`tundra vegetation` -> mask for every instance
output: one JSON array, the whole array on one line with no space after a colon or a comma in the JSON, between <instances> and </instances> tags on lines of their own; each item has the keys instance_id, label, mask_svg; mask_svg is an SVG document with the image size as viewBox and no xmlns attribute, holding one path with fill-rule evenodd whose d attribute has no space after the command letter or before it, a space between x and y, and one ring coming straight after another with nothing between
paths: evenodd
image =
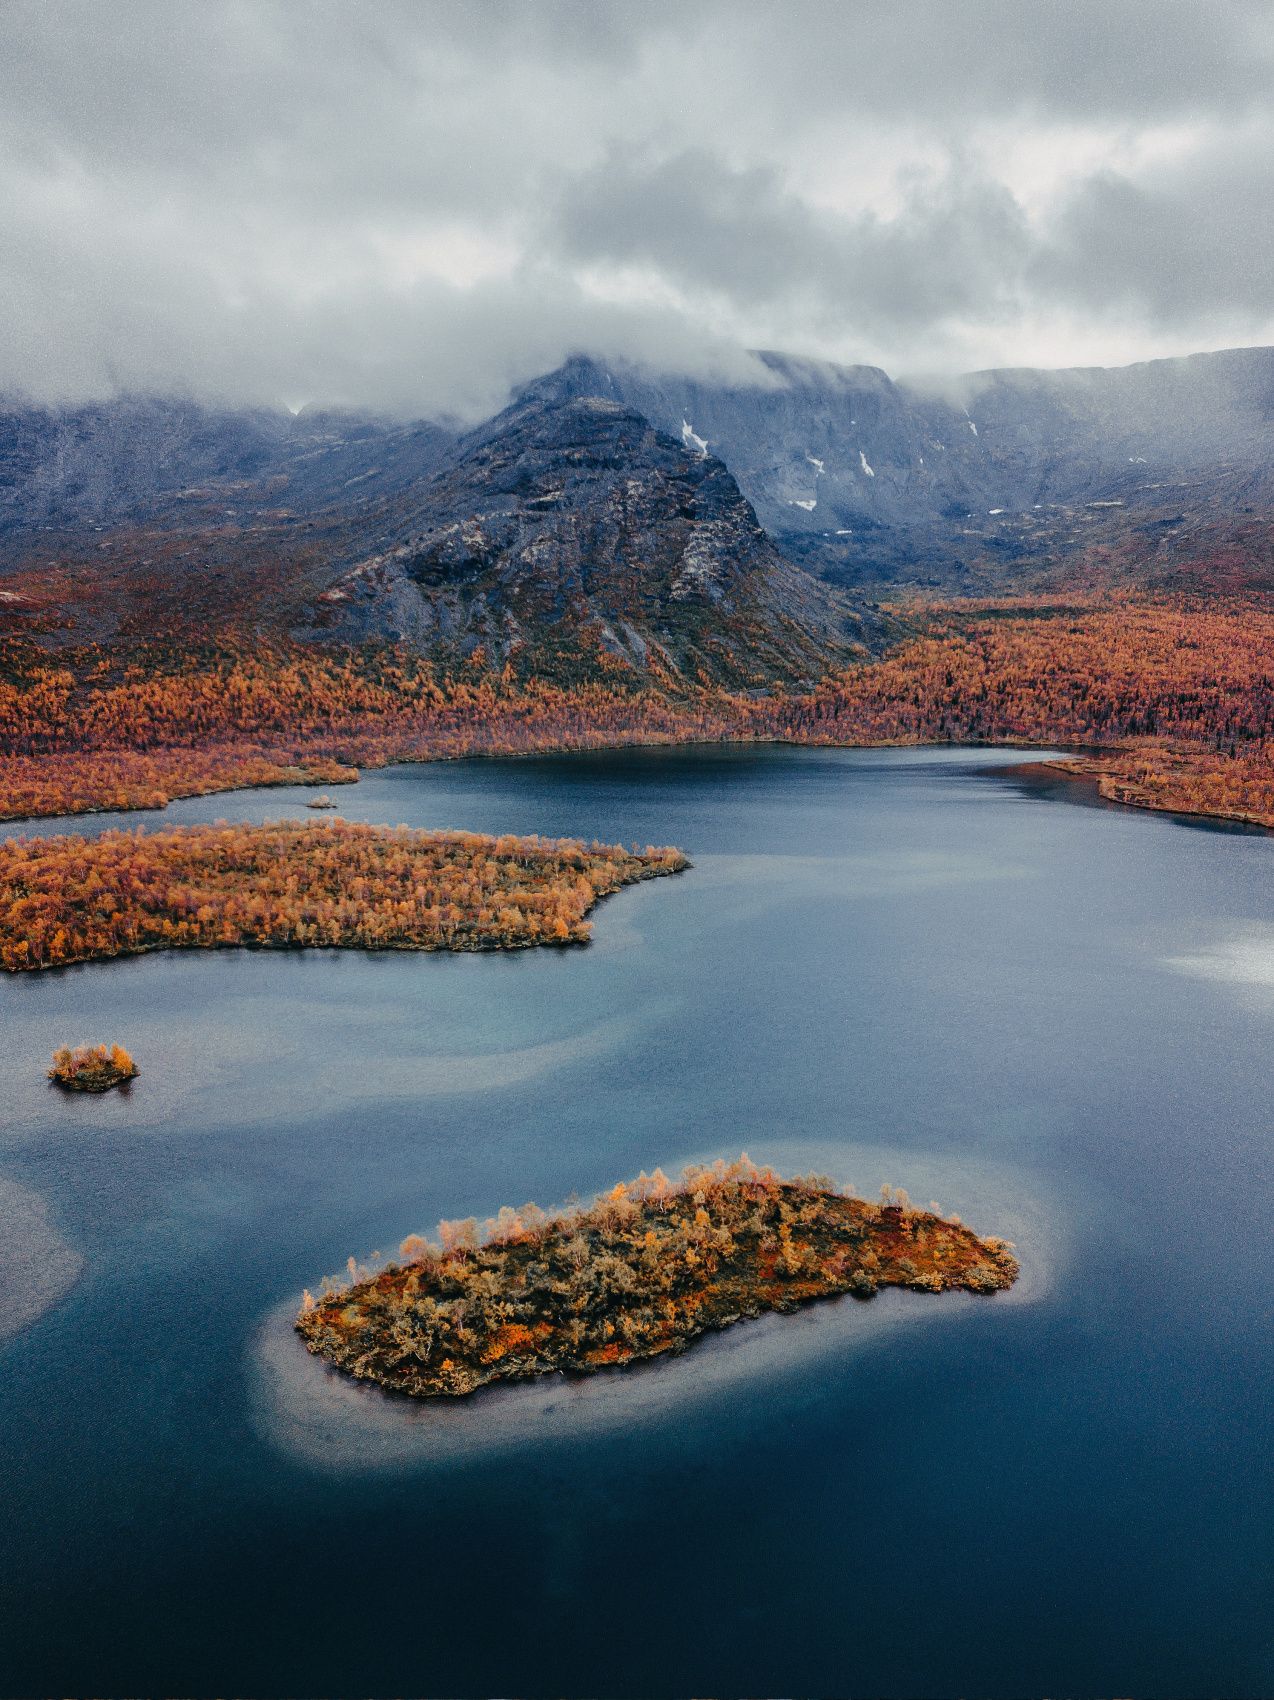
<instances>
[{"instance_id":1,"label":"tundra vegetation","mask_svg":"<svg viewBox=\"0 0 1274 1700\"><path fill-rule=\"evenodd\" d=\"M987 1295L1012 1285L1019 1268L1006 1241L980 1238L956 1219L913 1208L904 1192L885 1186L879 1204L841 1193L822 1175L782 1178L743 1156L737 1163L688 1168L677 1184L657 1170L603 1194L591 1205L547 1215L535 1206L505 1207L480 1230L476 1220L441 1222L436 1243L414 1235L401 1244L401 1262L367 1271L350 1258L348 1283L327 1283L316 1297L307 1291L295 1325L307 1348L357 1377L418 1397L463 1395L497 1379L523 1378L557 1370L585 1372L681 1350L698 1335L768 1311L787 1311L814 1299L847 1293L867 1299L884 1285L935 1293L956 1287Z\"/></svg>"},{"instance_id":2,"label":"tundra vegetation","mask_svg":"<svg viewBox=\"0 0 1274 1700\"><path fill-rule=\"evenodd\" d=\"M592 928L583 918L601 897L634 882L682 870L690 864L677 849L641 850L564 840L389 828L334 820L106 832L96 838L65 836L0 842L0 965L13 972L179 947L316 947L467 951L586 943Z\"/></svg>"},{"instance_id":3,"label":"tundra vegetation","mask_svg":"<svg viewBox=\"0 0 1274 1700\"><path fill-rule=\"evenodd\" d=\"M350 649L275 641L221 626L211 637L182 630L109 648L66 640L38 584L3 616L20 631L0 640L0 818L159 806L176 797L267 784L334 784L357 779L358 768L400 761L650 743L766 739L829 745L964 743L1086 746L1086 770L1107 795L1128 803L1274 823L1274 615L1263 599L1236 594L1091 593L900 606L890 613L902 637L882 656L833 673L813 691L752 693L651 668L640 674L584 632L572 657L490 657L482 649L444 663L389 644Z\"/></svg>"},{"instance_id":4,"label":"tundra vegetation","mask_svg":"<svg viewBox=\"0 0 1274 1700\"><path fill-rule=\"evenodd\" d=\"M128 1051L117 1043L110 1046L100 1044L75 1047L63 1047L54 1052L48 1078L60 1087L68 1090L101 1093L136 1077L140 1071Z\"/></svg>"}]
</instances>

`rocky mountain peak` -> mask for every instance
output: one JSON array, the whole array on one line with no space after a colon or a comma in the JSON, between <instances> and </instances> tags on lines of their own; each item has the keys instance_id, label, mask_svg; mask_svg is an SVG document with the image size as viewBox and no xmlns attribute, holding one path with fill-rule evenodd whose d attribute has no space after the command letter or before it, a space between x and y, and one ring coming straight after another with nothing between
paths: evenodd
<instances>
[{"instance_id":1,"label":"rocky mountain peak","mask_svg":"<svg viewBox=\"0 0 1274 1700\"><path fill-rule=\"evenodd\" d=\"M445 465L415 493L400 542L357 566L321 598L328 628L355 639L385 627L428 650L443 645L512 658L562 646L670 675L761 687L779 678L808 677L854 652L862 631L845 603L780 557L724 463L655 428L640 412L607 396L567 393L553 399L536 388L459 443Z\"/></svg>"}]
</instances>

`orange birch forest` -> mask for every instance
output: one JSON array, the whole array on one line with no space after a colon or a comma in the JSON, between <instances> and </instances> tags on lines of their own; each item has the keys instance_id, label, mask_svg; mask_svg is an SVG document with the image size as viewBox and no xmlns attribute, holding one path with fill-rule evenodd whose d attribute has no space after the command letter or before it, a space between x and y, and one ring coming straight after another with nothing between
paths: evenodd
<instances>
[{"instance_id":1,"label":"orange birch forest","mask_svg":"<svg viewBox=\"0 0 1274 1700\"><path fill-rule=\"evenodd\" d=\"M334 820L329 822L206 826L8 841L0 845L0 965L13 972L170 948L226 946L319 947L466 951L586 942L591 930L584 917L600 897L633 882L678 871L688 865L679 851L649 847L641 851L577 842L377 827Z\"/></svg>"},{"instance_id":2,"label":"orange birch forest","mask_svg":"<svg viewBox=\"0 0 1274 1700\"><path fill-rule=\"evenodd\" d=\"M417 1397L463 1396L496 1379L515 1379L565 1369L584 1373L682 1349L703 1332L845 1292L867 1300L882 1286L899 1286L930 1294L961 1288L987 1296L1012 1285L1019 1269L1008 1243L980 1237L956 1219L912 1208L905 1192L885 1186L879 1205L838 1192L826 1176L783 1178L743 1157L736 1163L688 1169L677 1184L657 1170L602 1194L591 1206L547 1215L533 1204L503 1208L481 1238L474 1220L439 1223L440 1245L414 1234L402 1243L403 1263L368 1271L349 1261L350 1282L305 1295L296 1326L308 1349L356 1376Z\"/></svg>"},{"instance_id":3,"label":"orange birch forest","mask_svg":"<svg viewBox=\"0 0 1274 1700\"><path fill-rule=\"evenodd\" d=\"M52 651L20 636L0 642L0 818L162 805L174 797L266 784L335 784L387 762L644 743L763 738L836 745L945 742L1085 746L1090 758L1082 765L1110 796L1157 806L1239 816L1274 825L1274 616L1256 599L1094 596L937 605L901 610L915 632L883 657L840 673L806 696L753 697L682 681L649 682L603 656L576 681L522 678L511 664L495 670L481 654L446 669L395 648L355 651L266 644L224 632L213 645L137 643L125 659L88 645Z\"/></svg>"}]
</instances>

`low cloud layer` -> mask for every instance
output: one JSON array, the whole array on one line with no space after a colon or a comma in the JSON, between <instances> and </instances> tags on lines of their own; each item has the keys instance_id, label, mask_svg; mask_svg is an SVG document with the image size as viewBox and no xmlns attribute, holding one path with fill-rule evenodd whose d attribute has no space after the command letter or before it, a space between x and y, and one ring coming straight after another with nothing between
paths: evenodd
<instances>
[{"instance_id":1,"label":"low cloud layer","mask_svg":"<svg viewBox=\"0 0 1274 1700\"><path fill-rule=\"evenodd\" d=\"M1264 3L1191 3L902 0L888 8L839 0L718 0L637 7L583 0L407 0L358 9L332 0L57 0L17 0L0 11L0 274L8 333L0 341L0 389L62 400L139 388L268 403L320 400L473 418L499 404L510 386L577 350L742 376L755 370L742 350L760 345L907 372L1126 360L1274 337L1269 205L1274 155L1274 16Z\"/></svg>"}]
</instances>

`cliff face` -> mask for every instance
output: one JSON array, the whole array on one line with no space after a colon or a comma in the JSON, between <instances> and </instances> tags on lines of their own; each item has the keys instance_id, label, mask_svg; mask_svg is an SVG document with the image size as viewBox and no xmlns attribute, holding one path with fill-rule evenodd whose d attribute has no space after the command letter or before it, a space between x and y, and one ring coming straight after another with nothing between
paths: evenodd
<instances>
[{"instance_id":1,"label":"cliff face","mask_svg":"<svg viewBox=\"0 0 1274 1700\"><path fill-rule=\"evenodd\" d=\"M604 397L523 400L460 442L445 465L411 494L410 511L400 512L401 540L357 564L317 598L309 630L350 640L395 634L426 650L448 647L531 663L539 672L607 658L689 683L705 680L745 688L817 677L873 637L869 617L780 557L726 466L655 429L639 412Z\"/></svg>"}]
</instances>

